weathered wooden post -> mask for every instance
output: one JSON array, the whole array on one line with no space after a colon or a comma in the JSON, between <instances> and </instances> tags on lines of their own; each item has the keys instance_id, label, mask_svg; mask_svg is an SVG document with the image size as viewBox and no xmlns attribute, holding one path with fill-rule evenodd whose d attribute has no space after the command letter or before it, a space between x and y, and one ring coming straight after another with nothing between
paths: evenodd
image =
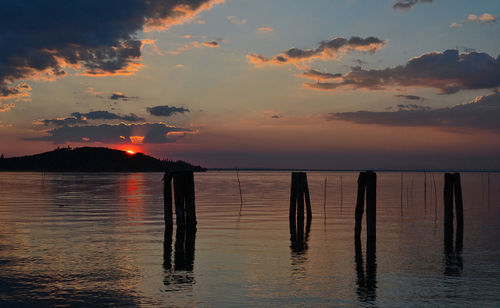
<instances>
[{"instance_id":1,"label":"weathered wooden post","mask_svg":"<svg viewBox=\"0 0 500 308\"><path fill-rule=\"evenodd\" d=\"M445 274L448 275L460 275L460 271L463 266L461 254L463 246L463 204L460 173L445 173L444 196L444 252ZM457 225L456 231L455 248L453 244L454 227L453 210L453 200L455 197L455 206Z\"/></svg>"},{"instance_id":2,"label":"weathered wooden post","mask_svg":"<svg viewBox=\"0 0 500 308\"><path fill-rule=\"evenodd\" d=\"M185 226L186 221L185 218L185 210L184 206L185 196L184 178L183 173L179 172L175 172L173 178L174 188L175 210L176 218L176 222L177 226Z\"/></svg>"},{"instance_id":3,"label":"weathered wooden post","mask_svg":"<svg viewBox=\"0 0 500 308\"><path fill-rule=\"evenodd\" d=\"M168 227L172 228L173 223L172 212L172 179L173 175L169 172L165 172L163 179L164 187L164 219L166 228Z\"/></svg>"},{"instance_id":4,"label":"weathered wooden post","mask_svg":"<svg viewBox=\"0 0 500 308\"><path fill-rule=\"evenodd\" d=\"M370 241L373 241L373 246L376 238L376 196L377 178L375 173L371 171L367 171L366 198L366 218L367 234L368 246L371 246Z\"/></svg>"},{"instance_id":5,"label":"weathered wooden post","mask_svg":"<svg viewBox=\"0 0 500 308\"><path fill-rule=\"evenodd\" d=\"M299 250L305 250L304 231L304 205L306 206L307 218L307 224L306 229L309 227L312 219L312 213L309 192L306 173L302 172L293 172L292 174L290 198L290 207L289 216L291 240L293 248Z\"/></svg>"},{"instance_id":6,"label":"weathered wooden post","mask_svg":"<svg viewBox=\"0 0 500 308\"><path fill-rule=\"evenodd\" d=\"M185 182L185 206L186 220L186 224L188 228L192 228L196 226L197 222L196 220L195 201L194 173L192 172L186 172L184 180Z\"/></svg>"},{"instance_id":7,"label":"weathered wooden post","mask_svg":"<svg viewBox=\"0 0 500 308\"><path fill-rule=\"evenodd\" d=\"M195 200L194 176L192 171L180 172L166 173L164 177L164 196L165 218L166 226L172 225L172 195L171 182L173 178L176 221L177 226L185 226L189 228L195 228L197 223L196 219Z\"/></svg>"},{"instance_id":8,"label":"weathered wooden post","mask_svg":"<svg viewBox=\"0 0 500 308\"><path fill-rule=\"evenodd\" d=\"M455 172L454 177L454 191L455 203L456 211L457 229L457 233L462 232L463 232L463 223L464 225L463 216L463 202L461 185L461 181L460 174Z\"/></svg>"},{"instance_id":9,"label":"weathered wooden post","mask_svg":"<svg viewBox=\"0 0 500 308\"><path fill-rule=\"evenodd\" d=\"M453 208L453 200L455 197L455 207L457 227L456 250L462 250L463 229L464 225L463 214L463 203L460 174L458 173L450 174L452 173L445 173L444 196L444 230L445 250L449 251L453 251L453 235L454 231Z\"/></svg>"},{"instance_id":10,"label":"weathered wooden post","mask_svg":"<svg viewBox=\"0 0 500 308\"><path fill-rule=\"evenodd\" d=\"M362 219L364 211L365 190L366 186L366 173L362 171L359 175L358 180L358 186L357 199L355 211L355 237L356 239L360 238L361 234L362 226Z\"/></svg>"},{"instance_id":11,"label":"weathered wooden post","mask_svg":"<svg viewBox=\"0 0 500 308\"><path fill-rule=\"evenodd\" d=\"M444 201L444 239L445 253L451 253L453 250L453 196L454 176L449 173L445 173L444 193L443 197Z\"/></svg>"},{"instance_id":12,"label":"weathered wooden post","mask_svg":"<svg viewBox=\"0 0 500 308\"><path fill-rule=\"evenodd\" d=\"M372 171L368 171L366 172L361 172L358 179L358 192L355 213L355 238L360 238L362 227L362 219L364 210L365 196L366 194L366 214L367 240L376 240L376 188L377 184L376 173Z\"/></svg>"}]
</instances>

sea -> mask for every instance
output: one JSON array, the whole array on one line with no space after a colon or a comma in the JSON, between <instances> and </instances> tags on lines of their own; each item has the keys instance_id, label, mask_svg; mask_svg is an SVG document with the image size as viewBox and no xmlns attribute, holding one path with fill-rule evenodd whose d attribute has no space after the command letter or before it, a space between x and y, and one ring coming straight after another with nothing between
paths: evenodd
<instances>
[{"instance_id":1,"label":"sea","mask_svg":"<svg viewBox=\"0 0 500 308\"><path fill-rule=\"evenodd\" d=\"M60 173L0 172L0 307L7 307L194 307L500 307L500 173L467 172L461 173L464 214L463 247L448 249L444 240L443 207L444 172L377 172L376 248L367 249L366 226L364 221L360 245L355 245L354 230L358 172L307 172L312 212L312 218L302 246L298 247L291 233L289 217L291 172L210 171L195 174L196 232L165 228L162 173Z\"/></svg>"}]
</instances>

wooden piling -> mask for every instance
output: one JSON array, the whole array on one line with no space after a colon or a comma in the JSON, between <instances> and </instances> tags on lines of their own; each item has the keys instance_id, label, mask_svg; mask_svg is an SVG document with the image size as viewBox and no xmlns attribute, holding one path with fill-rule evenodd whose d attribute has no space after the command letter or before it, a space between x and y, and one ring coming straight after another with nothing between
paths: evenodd
<instances>
[{"instance_id":1,"label":"wooden piling","mask_svg":"<svg viewBox=\"0 0 500 308\"><path fill-rule=\"evenodd\" d=\"M173 178L174 184L174 194L175 204L176 222L177 226L186 226L185 211L184 203L185 201L185 193L184 174L180 172L175 173Z\"/></svg>"},{"instance_id":2,"label":"wooden piling","mask_svg":"<svg viewBox=\"0 0 500 308\"><path fill-rule=\"evenodd\" d=\"M297 191L298 190L297 175L298 173L293 172L295 173L292 173L291 185L290 200L289 219L291 225L293 222L294 226L296 221L296 217Z\"/></svg>"},{"instance_id":3,"label":"wooden piling","mask_svg":"<svg viewBox=\"0 0 500 308\"><path fill-rule=\"evenodd\" d=\"M196 220L195 199L194 176L193 172L185 172L184 176L185 194L185 206L186 220L186 224L188 228L192 228L196 226L197 222Z\"/></svg>"},{"instance_id":4,"label":"wooden piling","mask_svg":"<svg viewBox=\"0 0 500 308\"><path fill-rule=\"evenodd\" d=\"M169 172L165 172L163 179L164 187L164 216L165 226L168 227L172 228L173 223L172 212L172 179L173 175Z\"/></svg>"},{"instance_id":5,"label":"wooden piling","mask_svg":"<svg viewBox=\"0 0 500 308\"><path fill-rule=\"evenodd\" d=\"M304 186L304 178L302 173L300 173L299 172L297 181L298 183L298 187L297 192L298 190L297 203L297 244L301 247L303 246L304 232L304 195L305 191Z\"/></svg>"},{"instance_id":6,"label":"wooden piling","mask_svg":"<svg viewBox=\"0 0 500 308\"><path fill-rule=\"evenodd\" d=\"M452 250L453 236L453 187L454 177L451 173L446 173L445 175L444 192L443 196L444 202L444 235L445 251L448 252Z\"/></svg>"},{"instance_id":7,"label":"wooden piling","mask_svg":"<svg viewBox=\"0 0 500 308\"><path fill-rule=\"evenodd\" d=\"M307 213L307 219L306 234L307 230L310 226L312 215L311 205L306 173L302 172L293 172L292 174L290 198L290 207L289 214L292 248L297 251L301 251L305 249L304 230L304 209Z\"/></svg>"},{"instance_id":8,"label":"wooden piling","mask_svg":"<svg viewBox=\"0 0 500 308\"><path fill-rule=\"evenodd\" d=\"M367 239L375 240L376 236L376 195L377 179L376 174L372 171L367 171L366 192L366 213L367 235Z\"/></svg>"},{"instance_id":9,"label":"wooden piling","mask_svg":"<svg viewBox=\"0 0 500 308\"><path fill-rule=\"evenodd\" d=\"M445 176L444 195L444 237L445 251L446 253L453 252L453 237L454 231L453 224L453 200L455 197L455 208L457 224L456 233L455 251L461 251L463 244L463 227L464 223L463 214L463 202L461 184L460 173L451 174L446 172Z\"/></svg>"},{"instance_id":10,"label":"wooden piling","mask_svg":"<svg viewBox=\"0 0 500 308\"><path fill-rule=\"evenodd\" d=\"M463 202L461 185L461 181L460 174L455 172L454 177L454 187L455 207L456 213L457 227L457 231L458 233L458 229L463 229Z\"/></svg>"},{"instance_id":11,"label":"wooden piling","mask_svg":"<svg viewBox=\"0 0 500 308\"><path fill-rule=\"evenodd\" d=\"M364 209L365 190L366 186L366 174L365 172L361 172L358 178L358 189L356 206L355 211L355 237L356 239L360 238L361 234L362 226L362 220Z\"/></svg>"},{"instance_id":12,"label":"wooden piling","mask_svg":"<svg viewBox=\"0 0 500 308\"><path fill-rule=\"evenodd\" d=\"M166 226L172 226L172 202L171 185L167 185L173 180L176 221L177 226L186 226L189 228L196 228L197 221L196 220L195 199L194 176L192 171L166 173L164 178L165 184L164 188L165 212L165 220Z\"/></svg>"},{"instance_id":13,"label":"wooden piling","mask_svg":"<svg viewBox=\"0 0 500 308\"><path fill-rule=\"evenodd\" d=\"M312 211L311 207L309 190L308 185L307 175L308 174L304 173L302 175L303 186L305 199L306 204L307 218L308 221L312 219Z\"/></svg>"}]
</instances>

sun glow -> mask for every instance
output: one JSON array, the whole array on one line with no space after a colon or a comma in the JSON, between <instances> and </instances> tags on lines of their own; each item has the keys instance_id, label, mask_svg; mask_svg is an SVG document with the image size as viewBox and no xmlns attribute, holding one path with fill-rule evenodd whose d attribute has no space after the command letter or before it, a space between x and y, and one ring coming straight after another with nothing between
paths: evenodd
<instances>
[{"instance_id":1,"label":"sun glow","mask_svg":"<svg viewBox=\"0 0 500 308\"><path fill-rule=\"evenodd\" d=\"M134 155L135 153L135 152L131 150L127 150L126 153L130 155Z\"/></svg>"}]
</instances>

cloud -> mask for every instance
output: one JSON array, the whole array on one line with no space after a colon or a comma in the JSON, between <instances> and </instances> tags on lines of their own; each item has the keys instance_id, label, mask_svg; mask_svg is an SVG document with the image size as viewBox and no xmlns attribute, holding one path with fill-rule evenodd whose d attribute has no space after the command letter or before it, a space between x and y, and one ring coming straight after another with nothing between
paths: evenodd
<instances>
[{"instance_id":1,"label":"cloud","mask_svg":"<svg viewBox=\"0 0 500 308\"><path fill-rule=\"evenodd\" d=\"M146 42L137 38L140 31L164 30L171 26L191 21L202 11L207 10L224 0L178 0L174 1L152 0L125 0L119 1L73 0L70 5L64 0L43 1L19 0L3 2L0 14L0 41L2 46L9 46L0 50L0 93L4 94L12 83L21 80L42 78L52 80L66 75L66 68L77 70L81 75L94 76L129 75L140 69L141 49Z\"/></svg>"},{"instance_id":2,"label":"cloud","mask_svg":"<svg viewBox=\"0 0 500 308\"><path fill-rule=\"evenodd\" d=\"M266 26L264 26L257 29L257 30L262 33L270 33L274 32L274 29L272 27Z\"/></svg>"},{"instance_id":3,"label":"cloud","mask_svg":"<svg viewBox=\"0 0 500 308\"><path fill-rule=\"evenodd\" d=\"M69 117L67 118L46 119L45 119L33 121L33 124L38 124L47 126L51 125L58 126L70 126L78 124L87 124L87 122L85 119L73 117Z\"/></svg>"},{"instance_id":4,"label":"cloud","mask_svg":"<svg viewBox=\"0 0 500 308\"><path fill-rule=\"evenodd\" d=\"M65 126L52 129L46 132L46 136L35 138L28 138L25 140L46 141L50 141L56 144L63 144L69 142L87 142L92 143L97 142L110 144L123 143L138 143L151 144L170 143L176 141L187 133L194 133L189 129L180 128L166 125L162 123L128 124L121 124L116 125L104 124L99 125L79 126Z\"/></svg>"},{"instance_id":5,"label":"cloud","mask_svg":"<svg viewBox=\"0 0 500 308\"><path fill-rule=\"evenodd\" d=\"M313 69L309 69L302 73L301 76L312 79L317 80L326 80L340 78L342 77L342 74L338 73L337 74L325 73Z\"/></svg>"},{"instance_id":6,"label":"cloud","mask_svg":"<svg viewBox=\"0 0 500 308\"><path fill-rule=\"evenodd\" d=\"M494 58L486 53L471 52L467 53L460 53L456 50L447 50L443 52L432 52L410 59L407 64L380 70L366 70L359 67L355 67L336 81L330 82L304 83L304 87L313 89L334 91L339 88L346 87L355 89L382 90L397 87L428 87L438 89L441 94L450 94L469 89L494 89L500 86L500 57Z\"/></svg>"},{"instance_id":7,"label":"cloud","mask_svg":"<svg viewBox=\"0 0 500 308\"><path fill-rule=\"evenodd\" d=\"M483 23L489 24L493 23L497 21L496 17L488 13L481 14L483 15L478 16L474 14L470 14L467 19L472 22Z\"/></svg>"},{"instance_id":8,"label":"cloud","mask_svg":"<svg viewBox=\"0 0 500 308\"><path fill-rule=\"evenodd\" d=\"M220 45L217 41L213 40L215 41L203 42L202 44L203 46L208 47L214 48L218 48Z\"/></svg>"},{"instance_id":9,"label":"cloud","mask_svg":"<svg viewBox=\"0 0 500 308\"><path fill-rule=\"evenodd\" d=\"M182 52L190 50L193 48L199 49L203 47L217 48L221 46L220 45L219 40L214 40L210 41L201 43L197 41L194 41L188 44L186 44L180 47L173 51L168 52L171 54L177 55L181 53Z\"/></svg>"},{"instance_id":10,"label":"cloud","mask_svg":"<svg viewBox=\"0 0 500 308\"><path fill-rule=\"evenodd\" d=\"M128 96L121 92L114 92L109 98L109 99L114 100L120 100L127 101L131 99L136 99L139 97L129 96Z\"/></svg>"},{"instance_id":11,"label":"cloud","mask_svg":"<svg viewBox=\"0 0 500 308\"><path fill-rule=\"evenodd\" d=\"M105 98L102 96L104 93L105 92L98 91L97 92L94 88L90 87L89 87L86 92L98 98Z\"/></svg>"},{"instance_id":12,"label":"cloud","mask_svg":"<svg viewBox=\"0 0 500 308\"><path fill-rule=\"evenodd\" d=\"M132 113L128 115L120 115L116 114L106 111L90 111L92 112L85 113L75 112L71 114L74 117L78 119L96 120L100 119L105 120L122 120L130 122L141 122L146 120Z\"/></svg>"},{"instance_id":13,"label":"cloud","mask_svg":"<svg viewBox=\"0 0 500 308\"><path fill-rule=\"evenodd\" d=\"M250 61L252 63L256 65L281 65L291 63L298 65L306 61L311 61L316 59L329 60L336 59L342 55L348 53L355 51L373 53L382 48L387 44L387 42L375 37L359 38L361 37L352 37L349 39L339 37L329 40L320 42L318 47L314 49L306 49L292 48L273 57L268 57L258 54L248 54L247 57Z\"/></svg>"},{"instance_id":14,"label":"cloud","mask_svg":"<svg viewBox=\"0 0 500 308\"><path fill-rule=\"evenodd\" d=\"M75 112L71 114L71 117L63 118L50 119L46 119L34 121L34 124L39 124L47 126L51 125L60 126L71 126L79 124L87 124L89 120L120 120L130 122L143 122L146 120L132 113L128 115L120 115L106 111L90 111L92 112L85 113Z\"/></svg>"},{"instance_id":15,"label":"cloud","mask_svg":"<svg viewBox=\"0 0 500 308\"><path fill-rule=\"evenodd\" d=\"M432 0L398 0L392 7L393 9L404 10L408 10L412 8L415 5L419 3L431 3L434 1Z\"/></svg>"},{"instance_id":16,"label":"cloud","mask_svg":"<svg viewBox=\"0 0 500 308\"><path fill-rule=\"evenodd\" d=\"M460 22L454 22L450 24L450 28L461 27L464 23L468 22L486 24L491 25L491 24L496 22L497 21L496 17L488 13L483 13L483 14L479 16L475 14L469 14L466 20L464 20Z\"/></svg>"},{"instance_id":17,"label":"cloud","mask_svg":"<svg viewBox=\"0 0 500 308\"><path fill-rule=\"evenodd\" d=\"M227 18L232 24L239 25L243 25L247 23L247 19L243 18L244 19L239 19L235 16L227 16Z\"/></svg>"},{"instance_id":18,"label":"cloud","mask_svg":"<svg viewBox=\"0 0 500 308\"><path fill-rule=\"evenodd\" d=\"M424 98L419 96L413 95L404 95L398 94L400 95L394 95L395 97L402 98L408 100L424 100Z\"/></svg>"},{"instance_id":19,"label":"cloud","mask_svg":"<svg viewBox=\"0 0 500 308\"><path fill-rule=\"evenodd\" d=\"M473 101L447 108L431 109L429 107L414 105L400 105L399 111L389 112L377 112L363 111L339 113L332 113L327 116L327 120L339 120L362 124L373 124L389 126L439 127L440 128L465 128L492 131L496 133L500 133L500 100L500 93L497 92L489 95L477 97Z\"/></svg>"},{"instance_id":20,"label":"cloud","mask_svg":"<svg viewBox=\"0 0 500 308\"><path fill-rule=\"evenodd\" d=\"M12 98L18 99L25 98L30 96L30 91L33 89L29 85L25 83L21 83L15 86L8 86L2 87L2 85L0 82L0 101L5 99L14 99Z\"/></svg>"},{"instance_id":21,"label":"cloud","mask_svg":"<svg viewBox=\"0 0 500 308\"><path fill-rule=\"evenodd\" d=\"M0 112L4 112L9 110L15 107L15 105L13 104L0 104Z\"/></svg>"},{"instance_id":22,"label":"cloud","mask_svg":"<svg viewBox=\"0 0 500 308\"><path fill-rule=\"evenodd\" d=\"M156 106L154 107L148 107L147 110L151 115L156 116L164 116L166 117L171 116L176 113L183 113L190 112L190 110L182 107L177 107L171 106L173 107L167 106Z\"/></svg>"}]
</instances>

